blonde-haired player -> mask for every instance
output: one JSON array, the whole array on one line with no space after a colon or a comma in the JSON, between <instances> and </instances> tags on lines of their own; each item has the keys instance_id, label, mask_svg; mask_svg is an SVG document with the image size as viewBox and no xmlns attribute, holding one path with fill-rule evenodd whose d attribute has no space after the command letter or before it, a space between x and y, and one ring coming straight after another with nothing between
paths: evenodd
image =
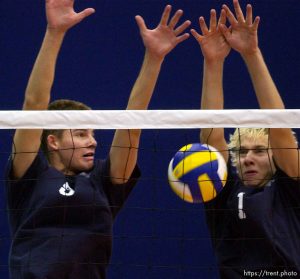
<instances>
[{"instance_id":1,"label":"blonde-haired player","mask_svg":"<svg viewBox=\"0 0 300 279\"><path fill-rule=\"evenodd\" d=\"M268 272L266 277L271 278L270 274L288 274L292 277L299 277L300 271L300 212L299 156L295 139L291 129L237 129L233 135L229 144L231 150L232 162L236 166L237 172L229 164L229 174L227 182L222 192L211 202L206 204L206 215L220 272L221 278L236 279L251 276L260 277L261 271ZM192 29L193 35L199 43L204 57L204 70L201 109L223 109L223 91L222 84L224 60L232 49L240 53L248 69L260 108L265 109L284 109L284 105L268 70L258 45L257 33L260 17L253 19L252 6L248 4L244 15L240 6L238 0L233 0L234 13L224 4L218 22L215 9L211 11L209 28L201 16L200 21L201 35ZM201 141L210 144L222 152L226 160L230 160L229 149L224 136L224 129L202 129L201 134ZM226 17L231 27L225 27Z\"/></svg>"}]
</instances>

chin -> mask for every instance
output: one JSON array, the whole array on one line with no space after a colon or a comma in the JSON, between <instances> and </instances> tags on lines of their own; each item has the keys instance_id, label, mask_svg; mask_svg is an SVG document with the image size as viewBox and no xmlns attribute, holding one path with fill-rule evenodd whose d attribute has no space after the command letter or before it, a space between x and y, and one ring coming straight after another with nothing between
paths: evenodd
<instances>
[{"instance_id":1,"label":"chin","mask_svg":"<svg viewBox=\"0 0 300 279\"><path fill-rule=\"evenodd\" d=\"M92 170L94 166L94 163L89 164L87 166L87 164L79 166L78 166L75 168L73 168L77 171L75 171L77 174L83 172L88 172Z\"/></svg>"},{"instance_id":2,"label":"chin","mask_svg":"<svg viewBox=\"0 0 300 279\"><path fill-rule=\"evenodd\" d=\"M94 163L90 164L89 165L82 168L83 169L81 170L86 172L92 170L94 166Z\"/></svg>"},{"instance_id":3,"label":"chin","mask_svg":"<svg viewBox=\"0 0 300 279\"><path fill-rule=\"evenodd\" d=\"M259 187L259 186L262 182L262 180L253 178L251 179L247 178L249 179L244 178L246 179L242 180L244 185L250 187Z\"/></svg>"},{"instance_id":4,"label":"chin","mask_svg":"<svg viewBox=\"0 0 300 279\"><path fill-rule=\"evenodd\" d=\"M256 188L264 187L267 183L269 181L261 180L255 180L251 181L245 181L247 182L243 184L246 186Z\"/></svg>"}]
</instances>

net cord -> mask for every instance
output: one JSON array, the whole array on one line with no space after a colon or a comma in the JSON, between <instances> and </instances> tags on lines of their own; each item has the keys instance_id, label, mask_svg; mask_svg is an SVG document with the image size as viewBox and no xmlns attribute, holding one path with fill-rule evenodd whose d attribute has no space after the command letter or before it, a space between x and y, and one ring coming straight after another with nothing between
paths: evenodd
<instances>
[{"instance_id":1,"label":"net cord","mask_svg":"<svg viewBox=\"0 0 300 279\"><path fill-rule=\"evenodd\" d=\"M300 128L300 109L272 109L268 110L260 109L250 109L248 110L96 110L70 111L66 110L60 111L18 111L14 110L6 111L0 111L0 129L93 129L180 129L203 128L277 128Z\"/></svg>"}]
</instances>

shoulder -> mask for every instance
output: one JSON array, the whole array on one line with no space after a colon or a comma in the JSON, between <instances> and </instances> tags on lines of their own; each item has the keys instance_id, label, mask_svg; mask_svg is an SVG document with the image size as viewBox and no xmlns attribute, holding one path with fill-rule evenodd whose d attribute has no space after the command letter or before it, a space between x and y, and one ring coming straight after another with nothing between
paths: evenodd
<instances>
[{"instance_id":1,"label":"shoulder","mask_svg":"<svg viewBox=\"0 0 300 279\"><path fill-rule=\"evenodd\" d=\"M43 155L44 154L38 154L28 169L23 176L19 179L14 179L12 173L12 160L13 159L9 158L6 168L5 177L5 184L8 206L10 208L15 208L21 206L31 195L34 190L38 180L40 176L44 174L44 173L49 167L47 161Z\"/></svg>"},{"instance_id":2,"label":"shoulder","mask_svg":"<svg viewBox=\"0 0 300 279\"><path fill-rule=\"evenodd\" d=\"M9 157L6 167L5 172L5 176L8 181L13 182L21 181L27 178L33 178L38 176L42 171L47 169L49 166L47 161L43 153L39 152L25 173L20 179L16 180L14 180L12 171L13 161L12 156Z\"/></svg>"},{"instance_id":3,"label":"shoulder","mask_svg":"<svg viewBox=\"0 0 300 279\"><path fill-rule=\"evenodd\" d=\"M276 164L276 161L275 164L276 170L274 174L273 179L276 184L285 184L296 185L300 185L300 179L297 177L292 177L290 176Z\"/></svg>"},{"instance_id":4,"label":"shoulder","mask_svg":"<svg viewBox=\"0 0 300 279\"><path fill-rule=\"evenodd\" d=\"M274 189L275 194L275 198L278 197L283 200L286 204L294 203L298 205L300 201L300 181L299 179L295 179L289 176L281 169L277 166L277 168L275 174L274 173L272 184L271 184Z\"/></svg>"}]
</instances>

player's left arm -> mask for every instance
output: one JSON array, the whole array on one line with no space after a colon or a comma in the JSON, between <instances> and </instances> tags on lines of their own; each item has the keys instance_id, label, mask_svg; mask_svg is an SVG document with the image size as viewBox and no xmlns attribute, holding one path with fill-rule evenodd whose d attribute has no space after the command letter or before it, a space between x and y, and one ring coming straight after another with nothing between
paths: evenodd
<instances>
[{"instance_id":1,"label":"player's left arm","mask_svg":"<svg viewBox=\"0 0 300 279\"><path fill-rule=\"evenodd\" d=\"M261 109L284 109L285 107L277 88L268 69L258 45L258 38L257 34L260 17L257 17L253 20L252 6L248 4L246 10L246 17L245 17L239 4L238 0L233 0L235 14L225 5L223 5L227 15L228 20L231 25L230 29L223 26L222 30L225 37L231 47L240 53L248 69L255 91L258 102ZM287 128L273 129L270 129L270 144L276 164L288 175L291 177L299 177L299 156L296 141L291 129Z\"/></svg>"},{"instance_id":2,"label":"player's left arm","mask_svg":"<svg viewBox=\"0 0 300 279\"><path fill-rule=\"evenodd\" d=\"M171 6L169 5L165 7L160 22L156 28L152 30L148 29L142 17L136 15L136 20L145 48L145 54L143 63L140 72L131 92L126 110L143 110L147 109L154 90L163 61L166 55L180 43L190 36L186 33L182 34L190 24L190 21L186 21L177 27L176 26L182 15L182 10L177 10L170 20ZM115 184L121 184L126 182L130 177L136 165L137 161L138 152L141 130L116 130L110 151L111 170L110 168L111 181Z\"/></svg>"},{"instance_id":3,"label":"player's left arm","mask_svg":"<svg viewBox=\"0 0 300 279\"><path fill-rule=\"evenodd\" d=\"M254 87L259 104L261 109L284 109L285 107L280 95L274 83L261 53L260 51L252 56L245 58ZM278 167L291 177L299 177L299 157L296 140L291 129L289 128L273 128L269 130L269 136L270 144L274 158Z\"/></svg>"},{"instance_id":4,"label":"player's left arm","mask_svg":"<svg viewBox=\"0 0 300 279\"><path fill-rule=\"evenodd\" d=\"M198 33L195 29L191 29L191 33L199 44L204 58L203 69L202 94L201 97L201 109L224 109L223 78L223 69L225 60L230 52L230 46L226 41L220 30L220 26L226 24L226 13L222 8L218 21L217 18L216 9L211 9L210 16L209 25L206 24L204 17L199 17L199 23L202 34ZM205 129L201 129L200 138L201 143L206 143L214 147L221 152L226 162L228 161L229 156L223 128L215 128L213 129L207 128Z\"/></svg>"}]
</instances>

